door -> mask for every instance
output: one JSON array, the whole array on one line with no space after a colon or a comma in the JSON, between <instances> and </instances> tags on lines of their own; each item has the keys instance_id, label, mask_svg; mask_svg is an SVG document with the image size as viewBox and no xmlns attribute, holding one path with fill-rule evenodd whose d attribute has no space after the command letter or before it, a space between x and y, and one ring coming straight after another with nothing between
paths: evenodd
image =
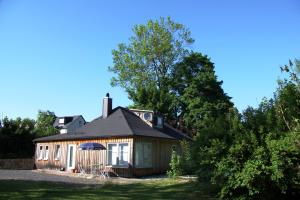
<instances>
[{"instance_id":1,"label":"door","mask_svg":"<svg viewBox=\"0 0 300 200\"><path fill-rule=\"evenodd\" d=\"M67 169L70 170L75 169L75 155L76 145L72 144L71 144L69 145L68 146L67 162Z\"/></svg>"}]
</instances>

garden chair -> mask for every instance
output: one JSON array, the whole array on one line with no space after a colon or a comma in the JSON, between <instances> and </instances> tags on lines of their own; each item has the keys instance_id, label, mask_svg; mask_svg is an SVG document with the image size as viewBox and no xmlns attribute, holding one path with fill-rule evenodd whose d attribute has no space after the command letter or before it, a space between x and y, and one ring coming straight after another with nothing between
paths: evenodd
<instances>
[{"instance_id":1,"label":"garden chair","mask_svg":"<svg viewBox=\"0 0 300 200\"><path fill-rule=\"evenodd\" d=\"M104 178L105 179L110 178L110 177L109 173L113 171L112 170L110 166L103 166L101 163L101 168L99 172L100 178Z\"/></svg>"},{"instance_id":2,"label":"garden chair","mask_svg":"<svg viewBox=\"0 0 300 200\"><path fill-rule=\"evenodd\" d=\"M83 176L81 175L85 176L87 174L85 169L83 167L81 163L78 163L79 176Z\"/></svg>"}]
</instances>

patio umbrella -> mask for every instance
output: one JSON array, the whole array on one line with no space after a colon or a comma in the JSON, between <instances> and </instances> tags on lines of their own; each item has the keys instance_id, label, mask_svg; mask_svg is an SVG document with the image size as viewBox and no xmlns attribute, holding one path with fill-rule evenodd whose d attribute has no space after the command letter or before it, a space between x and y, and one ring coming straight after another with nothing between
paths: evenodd
<instances>
[{"instance_id":1,"label":"patio umbrella","mask_svg":"<svg viewBox=\"0 0 300 200\"><path fill-rule=\"evenodd\" d=\"M84 144L80 144L79 149L82 150L103 150L107 149L101 144L97 143L82 143Z\"/></svg>"}]
</instances>

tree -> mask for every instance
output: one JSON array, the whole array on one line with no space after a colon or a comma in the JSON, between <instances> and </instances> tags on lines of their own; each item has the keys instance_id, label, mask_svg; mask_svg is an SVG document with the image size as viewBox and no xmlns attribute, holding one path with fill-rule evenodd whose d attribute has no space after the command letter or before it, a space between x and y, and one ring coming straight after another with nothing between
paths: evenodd
<instances>
[{"instance_id":1,"label":"tree","mask_svg":"<svg viewBox=\"0 0 300 200\"><path fill-rule=\"evenodd\" d=\"M215 121L221 118L226 118L226 115L233 106L231 99L222 89L222 81L218 81L214 69L214 65L207 56L205 56L200 53L193 53L185 58L182 62L178 63L173 73L174 78L173 84L174 90L178 97L180 103L179 108L180 113L184 119L185 125L190 129L194 129L198 133L201 129L210 127Z\"/></svg>"},{"instance_id":2,"label":"tree","mask_svg":"<svg viewBox=\"0 0 300 200\"><path fill-rule=\"evenodd\" d=\"M170 17L166 19L161 17L159 20L149 20L146 25L138 25L134 26L133 31L134 35L129 39L130 43L126 44L123 43L119 44L117 49L112 51L113 59L113 66L109 67L109 71L113 72L117 75L111 79L112 86L119 86L125 89L128 94L129 98L133 100L135 107L140 107L146 109L152 109L159 112L167 114L172 113L173 96L171 93L170 82L172 78L171 74L177 62L181 61L189 52L187 46L193 43L190 31L181 24L172 21Z\"/></svg>"},{"instance_id":3,"label":"tree","mask_svg":"<svg viewBox=\"0 0 300 200\"><path fill-rule=\"evenodd\" d=\"M3 126L0 130L0 158L25 158L32 157L34 153L34 146L32 141L35 137L34 128L35 121L27 118L23 119L19 118L15 119L9 119L6 117L2 120Z\"/></svg>"},{"instance_id":4,"label":"tree","mask_svg":"<svg viewBox=\"0 0 300 200\"><path fill-rule=\"evenodd\" d=\"M58 130L52 126L54 122L56 117L54 113L49 111L38 111L37 122L36 120L35 130L37 137L41 137L53 135L58 133Z\"/></svg>"},{"instance_id":5,"label":"tree","mask_svg":"<svg viewBox=\"0 0 300 200\"><path fill-rule=\"evenodd\" d=\"M210 176L212 180L220 185L221 189L220 194L223 199L297 199L300 195L299 191L300 175L300 149L299 110L300 106L299 101L300 97L299 82L299 75L289 68L294 65L290 63L280 70L289 73L289 78L279 81L279 85L273 99L267 100L265 97L258 108L247 108L243 113L238 126L240 131L234 131L230 134L232 143L229 143L229 148L224 151L220 160L213 163L216 166ZM215 158L213 153L211 158ZM210 150L209 152L216 152Z\"/></svg>"},{"instance_id":6,"label":"tree","mask_svg":"<svg viewBox=\"0 0 300 200\"><path fill-rule=\"evenodd\" d=\"M173 86L179 101L179 118L183 118L184 126L195 135L195 141L192 147L192 156L196 166L197 166L197 172L201 180L210 178L214 170L216 164L221 158L227 147L227 136L229 129L229 119L228 117L233 105L230 100L230 97L222 90L222 81L218 81L214 69L214 65L207 56L203 55L200 53L193 53L186 57L178 64L173 72L174 80Z\"/></svg>"},{"instance_id":7,"label":"tree","mask_svg":"<svg viewBox=\"0 0 300 200\"><path fill-rule=\"evenodd\" d=\"M177 104L175 107L176 113L174 113L178 122L184 122L179 126L185 126L188 130L192 130L193 135L196 135L195 140L191 148L192 150L191 155L185 156L184 151L180 159L181 163L188 163L182 158L186 157L194 161L188 167L181 164L183 172L191 171L183 169L193 169L197 168L197 172L201 180L206 179L210 179L215 169L216 164L219 162L226 152L228 145L230 127L236 127L235 119L240 116L235 116L237 111L233 109L233 105L228 95L222 90L222 81L218 81L214 69L214 65L207 56L194 52L185 57L183 61L178 63L172 72L173 79L171 83L172 91L175 95ZM232 125L230 125L232 116Z\"/></svg>"},{"instance_id":8,"label":"tree","mask_svg":"<svg viewBox=\"0 0 300 200\"><path fill-rule=\"evenodd\" d=\"M299 59L295 59L294 63L290 60L289 59L289 63L281 67L280 66L281 72L285 72L288 73L289 77L289 81L295 84L296 85L298 85L298 89L300 90L300 61ZM283 80L285 81L288 79Z\"/></svg>"}]
</instances>

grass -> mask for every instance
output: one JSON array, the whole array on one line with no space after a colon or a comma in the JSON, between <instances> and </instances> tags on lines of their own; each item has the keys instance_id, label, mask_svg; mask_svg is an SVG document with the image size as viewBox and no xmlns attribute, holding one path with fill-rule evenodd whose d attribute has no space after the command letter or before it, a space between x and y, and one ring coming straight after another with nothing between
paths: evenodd
<instances>
[{"instance_id":1,"label":"grass","mask_svg":"<svg viewBox=\"0 0 300 200\"><path fill-rule=\"evenodd\" d=\"M93 199L111 199L124 200L143 199L141 200L155 199L159 200L166 199L170 199L174 200L179 199L187 199L185 200L194 199L200 200L203 199L208 199L212 200L217 198L207 192L211 190L207 184L197 184L193 182L189 182L177 180L170 180L168 179L163 181L148 181L132 184L109 184L93 186L57 183L46 182L28 181L4 180L0 180L0 199L50 199L62 199L66 200L71 199L82 199L86 200Z\"/></svg>"}]
</instances>

